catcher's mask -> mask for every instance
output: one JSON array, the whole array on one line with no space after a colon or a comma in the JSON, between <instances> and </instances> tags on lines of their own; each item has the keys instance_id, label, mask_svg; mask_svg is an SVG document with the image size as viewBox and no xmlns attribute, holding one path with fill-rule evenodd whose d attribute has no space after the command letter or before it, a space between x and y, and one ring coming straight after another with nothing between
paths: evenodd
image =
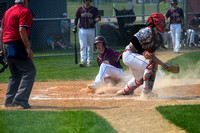
<instances>
[{"instance_id":1,"label":"catcher's mask","mask_svg":"<svg viewBox=\"0 0 200 133\"><path fill-rule=\"evenodd\" d=\"M85 2L86 1L88 0L83 0L84 4ZM92 0L89 1L92 2Z\"/></svg>"},{"instance_id":2,"label":"catcher's mask","mask_svg":"<svg viewBox=\"0 0 200 133\"><path fill-rule=\"evenodd\" d=\"M94 45L96 49L96 43L100 43L100 42L104 44L102 45L106 48L107 48L106 41L106 39L102 36L99 36L95 37L94 41Z\"/></svg>"},{"instance_id":3,"label":"catcher's mask","mask_svg":"<svg viewBox=\"0 0 200 133\"><path fill-rule=\"evenodd\" d=\"M159 13L153 13L148 17L147 22L150 26L151 25L156 26L159 30L160 32L164 33L165 31L166 24L165 23L165 18L163 14Z\"/></svg>"},{"instance_id":4,"label":"catcher's mask","mask_svg":"<svg viewBox=\"0 0 200 133\"><path fill-rule=\"evenodd\" d=\"M4 55L0 54L0 63L3 67L0 69L0 73L4 72L4 71L7 67L8 65L6 59L2 56Z\"/></svg>"}]
</instances>

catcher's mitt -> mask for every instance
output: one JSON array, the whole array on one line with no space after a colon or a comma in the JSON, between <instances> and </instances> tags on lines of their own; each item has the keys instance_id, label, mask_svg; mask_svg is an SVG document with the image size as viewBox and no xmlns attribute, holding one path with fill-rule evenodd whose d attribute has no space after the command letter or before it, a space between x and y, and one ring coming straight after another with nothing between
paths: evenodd
<instances>
[{"instance_id":1,"label":"catcher's mitt","mask_svg":"<svg viewBox=\"0 0 200 133\"><path fill-rule=\"evenodd\" d=\"M7 61L4 57L3 54L0 53L0 63L3 67L0 69L0 73L4 72L7 67L8 66Z\"/></svg>"},{"instance_id":2,"label":"catcher's mitt","mask_svg":"<svg viewBox=\"0 0 200 133\"><path fill-rule=\"evenodd\" d=\"M180 68L178 64L170 63L166 63L166 64L163 68L163 70L174 73L179 73L179 70Z\"/></svg>"}]
</instances>

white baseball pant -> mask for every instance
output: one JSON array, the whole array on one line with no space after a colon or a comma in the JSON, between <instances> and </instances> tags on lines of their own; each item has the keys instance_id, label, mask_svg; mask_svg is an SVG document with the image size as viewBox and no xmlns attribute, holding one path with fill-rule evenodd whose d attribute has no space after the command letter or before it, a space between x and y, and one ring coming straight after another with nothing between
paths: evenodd
<instances>
[{"instance_id":1,"label":"white baseball pant","mask_svg":"<svg viewBox=\"0 0 200 133\"><path fill-rule=\"evenodd\" d=\"M80 61L83 63L91 64L93 60L93 43L95 35L95 30L93 29L88 29L80 28L79 30L79 34L80 50Z\"/></svg>"},{"instance_id":2,"label":"white baseball pant","mask_svg":"<svg viewBox=\"0 0 200 133\"><path fill-rule=\"evenodd\" d=\"M95 79L95 84L101 84L104 80L104 78L109 77L113 77L120 78L120 80L123 76L123 70L121 68L117 68L113 66L108 64L102 63L100 66L99 72Z\"/></svg>"},{"instance_id":3,"label":"white baseball pant","mask_svg":"<svg viewBox=\"0 0 200 133\"><path fill-rule=\"evenodd\" d=\"M181 24L170 24L170 28L172 41L174 49L174 52L179 52L180 48L180 43L181 29Z\"/></svg>"},{"instance_id":4,"label":"white baseball pant","mask_svg":"<svg viewBox=\"0 0 200 133\"><path fill-rule=\"evenodd\" d=\"M128 66L133 76L133 77L128 83L125 87L124 90L127 92L131 91L129 90L133 90L135 89L142 84L142 78L145 79L145 75L149 73L149 68L150 68L152 64L151 65L150 60L146 59L143 55L136 53L134 53L129 50L125 50L123 54L123 61L126 66ZM143 88L146 88L145 83L146 82L144 79Z\"/></svg>"}]
</instances>

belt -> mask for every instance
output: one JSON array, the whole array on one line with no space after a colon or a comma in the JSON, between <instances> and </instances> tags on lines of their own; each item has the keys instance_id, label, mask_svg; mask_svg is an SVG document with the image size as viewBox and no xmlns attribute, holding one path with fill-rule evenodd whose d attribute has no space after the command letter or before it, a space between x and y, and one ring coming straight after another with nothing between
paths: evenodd
<instances>
[{"instance_id":1,"label":"belt","mask_svg":"<svg viewBox=\"0 0 200 133\"><path fill-rule=\"evenodd\" d=\"M79 28L88 29L95 29L93 28L87 28L81 27Z\"/></svg>"}]
</instances>

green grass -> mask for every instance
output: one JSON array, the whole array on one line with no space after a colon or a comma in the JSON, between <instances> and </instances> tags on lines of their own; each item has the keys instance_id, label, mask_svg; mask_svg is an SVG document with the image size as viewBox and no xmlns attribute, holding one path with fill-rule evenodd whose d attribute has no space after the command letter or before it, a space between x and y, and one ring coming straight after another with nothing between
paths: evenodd
<instances>
[{"instance_id":1,"label":"green grass","mask_svg":"<svg viewBox=\"0 0 200 133\"><path fill-rule=\"evenodd\" d=\"M128 9L128 1L124 2L103 2L102 4L98 4L98 9L100 10L104 10L104 16L113 16L113 5L114 3L114 7L119 10L126 9ZM71 18L75 17L75 14L79 6L80 7L82 5L84 4L79 2L74 2L70 1L68 2L67 3L67 7L68 17L73 17ZM154 12L157 12L157 5L155 4L145 4L145 14L148 15L149 15ZM162 3L159 4L160 8L159 7L160 12L165 14L170 7L169 3L160 2ZM142 15L142 4L136 4L134 8L135 14L138 15ZM93 3L92 4L93 6Z\"/></svg>"},{"instance_id":2,"label":"green grass","mask_svg":"<svg viewBox=\"0 0 200 133\"><path fill-rule=\"evenodd\" d=\"M94 57L93 66L91 67L80 68L75 62L74 56L69 56L51 57L47 57L33 58L33 60L37 70L36 79L36 81L42 81L63 80L94 80L98 72L99 68L96 61L97 54L94 54ZM199 59L200 55L200 52L195 52L191 53L186 53L173 59L167 62L172 62L176 63L180 65L180 73L178 74L174 74L174 77L179 78L183 77L194 78L200 78L200 63ZM10 75L10 73L8 69L7 68L5 72L0 74L0 82L8 82L8 79ZM121 63L124 68L123 70L125 70L128 68L123 64L122 60ZM79 58L78 61L79 63Z\"/></svg>"},{"instance_id":3,"label":"green grass","mask_svg":"<svg viewBox=\"0 0 200 133\"><path fill-rule=\"evenodd\" d=\"M180 127L185 130L189 133L200 133L200 105L178 105L174 106L162 106L156 107L156 111L157 109L163 116L163 117L167 119L172 123Z\"/></svg>"},{"instance_id":4,"label":"green grass","mask_svg":"<svg viewBox=\"0 0 200 133\"><path fill-rule=\"evenodd\" d=\"M167 62L171 62L176 63L180 65L180 73L175 75L174 74L174 78L176 76L178 78L184 77L191 78L200 78L200 52L194 52L190 53L186 53L180 56L177 56L177 57L170 60Z\"/></svg>"},{"instance_id":5,"label":"green grass","mask_svg":"<svg viewBox=\"0 0 200 133\"><path fill-rule=\"evenodd\" d=\"M92 112L88 111L58 111L60 112L52 111L6 111L1 110L0 113L0 132L3 133L116 133L116 131L101 117Z\"/></svg>"}]
</instances>

